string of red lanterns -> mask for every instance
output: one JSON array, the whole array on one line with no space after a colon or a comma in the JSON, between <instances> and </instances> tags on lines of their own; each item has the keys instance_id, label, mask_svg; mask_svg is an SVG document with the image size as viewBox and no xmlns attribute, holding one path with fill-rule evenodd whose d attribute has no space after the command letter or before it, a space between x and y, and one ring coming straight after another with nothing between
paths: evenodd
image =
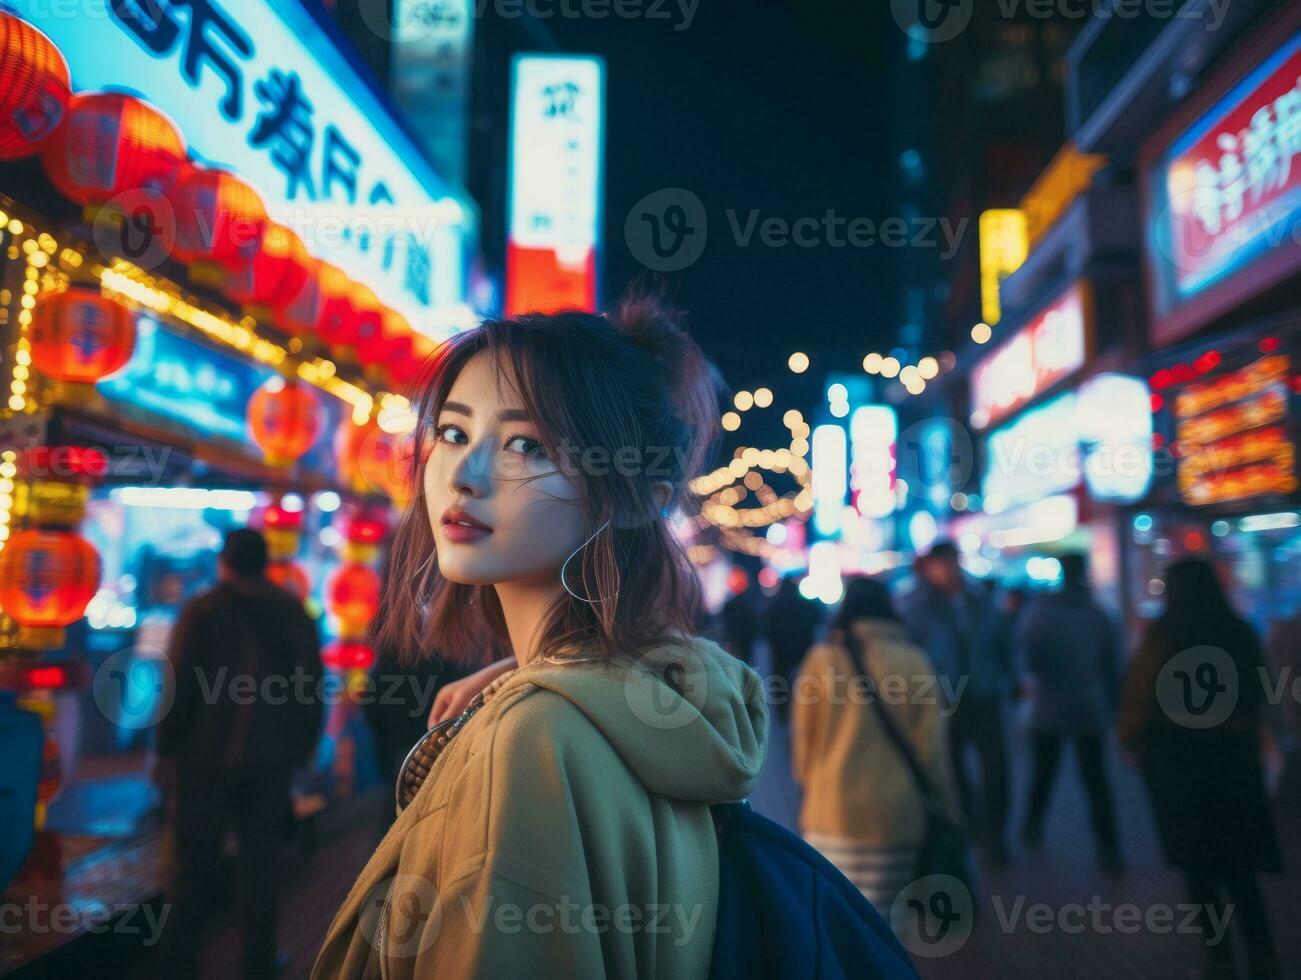
<instances>
[{"instance_id":1,"label":"string of red lanterns","mask_svg":"<svg viewBox=\"0 0 1301 980\"><path fill-rule=\"evenodd\" d=\"M296 233L269 220L258 190L234 174L189 161L182 131L162 111L135 96L115 92L73 92L66 61L49 37L15 13L0 8L0 161L37 154L52 184L66 198L97 214L106 208L118 215L150 209L162 251L188 264L193 278L222 290L231 301L297 335L315 334L332 347L335 358L361 365L372 382L403 386L417 377L434 343L401 343L401 330L385 331L384 323L398 315L381 303L371 289L349 279L342 271L313 259ZM375 336L386 336L387 344L375 345Z\"/></svg>"}]
</instances>

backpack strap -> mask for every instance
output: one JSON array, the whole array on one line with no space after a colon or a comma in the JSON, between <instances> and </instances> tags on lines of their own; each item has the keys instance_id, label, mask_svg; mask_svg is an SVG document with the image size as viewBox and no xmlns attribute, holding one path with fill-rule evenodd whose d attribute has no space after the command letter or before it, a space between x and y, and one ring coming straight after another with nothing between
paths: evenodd
<instances>
[{"instance_id":1,"label":"backpack strap","mask_svg":"<svg viewBox=\"0 0 1301 980\"><path fill-rule=\"evenodd\" d=\"M869 702L884 731L908 769L915 786L922 799L924 809L931 815L944 817L946 809L940 800L932 783L926 775L907 738L881 700L877 686L867 667L865 652L845 630L844 645L851 657L858 672L860 680L868 690Z\"/></svg>"}]
</instances>

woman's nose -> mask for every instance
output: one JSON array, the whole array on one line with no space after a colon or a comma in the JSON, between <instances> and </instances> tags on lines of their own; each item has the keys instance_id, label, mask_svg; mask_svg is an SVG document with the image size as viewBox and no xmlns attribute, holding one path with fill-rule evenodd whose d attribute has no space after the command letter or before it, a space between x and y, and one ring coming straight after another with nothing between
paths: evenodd
<instances>
[{"instance_id":1,"label":"woman's nose","mask_svg":"<svg viewBox=\"0 0 1301 980\"><path fill-rule=\"evenodd\" d=\"M452 469L450 475L450 488L455 492L478 496L483 496L491 485L492 444L485 441L475 445L469 446Z\"/></svg>"}]
</instances>

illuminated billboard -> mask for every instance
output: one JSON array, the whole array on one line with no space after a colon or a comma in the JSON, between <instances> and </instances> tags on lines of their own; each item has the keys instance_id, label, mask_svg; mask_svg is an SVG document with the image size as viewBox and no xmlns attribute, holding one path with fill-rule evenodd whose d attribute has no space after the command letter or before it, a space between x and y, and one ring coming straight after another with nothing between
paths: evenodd
<instances>
[{"instance_id":1,"label":"illuminated billboard","mask_svg":"<svg viewBox=\"0 0 1301 980\"><path fill-rule=\"evenodd\" d=\"M209 0L201 5L179 0L156 0L148 4L108 3L99 8L105 15L54 15L42 0L14 0L14 6L49 35L67 59L76 91L128 88L170 116L182 130L192 158L237 172L255 186L272 217L298 232L313 255L335 264L436 339L468 324L465 304L467 234L473 232L475 208L463 191L435 172L380 99L309 11L295 0Z\"/></svg>"},{"instance_id":2,"label":"illuminated billboard","mask_svg":"<svg viewBox=\"0 0 1301 980\"><path fill-rule=\"evenodd\" d=\"M595 310L597 304L604 132L604 60L591 56L517 55L513 61L508 231L505 305L507 315L565 309Z\"/></svg>"},{"instance_id":3,"label":"illuminated billboard","mask_svg":"<svg viewBox=\"0 0 1301 980\"><path fill-rule=\"evenodd\" d=\"M1091 317L1088 286L1081 280L1036 315L1034 319L1015 333L1008 341L974 367L971 378L972 407L970 421L974 428L984 428L1009 416L1039 395L1081 368L1086 361Z\"/></svg>"},{"instance_id":4,"label":"illuminated billboard","mask_svg":"<svg viewBox=\"0 0 1301 980\"><path fill-rule=\"evenodd\" d=\"M1147 204L1147 249L1153 318L1153 338L1158 346L1172 343L1301 269L1301 243L1296 233L1301 214L1301 142L1295 137L1301 100L1301 32L1276 28L1263 32L1232 64L1206 85L1202 94L1142 151Z\"/></svg>"}]
</instances>

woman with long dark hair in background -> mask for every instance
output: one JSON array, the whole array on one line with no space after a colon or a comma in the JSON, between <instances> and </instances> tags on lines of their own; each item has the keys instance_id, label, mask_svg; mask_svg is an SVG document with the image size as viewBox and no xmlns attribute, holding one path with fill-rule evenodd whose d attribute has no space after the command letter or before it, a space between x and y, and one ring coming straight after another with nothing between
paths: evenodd
<instances>
[{"instance_id":1,"label":"woman with long dark hair in background","mask_svg":"<svg viewBox=\"0 0 1301 980\"><path fill-rule=\"evenodd\" d=\"M912 880L927 826L923 794L877 711L886 711L950 817L957 813L944 720L934 669L925 654L909 640L884 584L867 577L850 578L827 642L812 646L801 665L792 692L792 761L795 779L804 789L798 826L807 841L827 856L887 918L896 895ZM865 673L869 681L862 688L854 680Z\"/></svg>"},{"instance_id":2,"label":"woman with long dark hair in background","mask_svg":"<svg viewBox=\"0 0 1301 980\"><path fill-rule=\"evenodd\" d=\"M1233 922L1245 944L1252 980L1271 980L1280 974L1257 872L1282 872L1282 860L1264 777L1261 744L1266 712L1265 663L1257 634L1232 608L1211 564L1191 557L1172 564L1166 573L1166 612L1149 626L1141 647L1128 668L1117 728L1122 745L1136 756L1147 785L1166 861L1184 871L1190 901L1202 909L1201 936L1207 953L1207 977L1226 978L1238 976L1227 929Z\"/></svg>"},{"instance_id":3,"label":"woman with long dark hair in background","mask_svg":"<svg viewBox=\"0 0 1301 980\"><path fill-rule=\"evenodd\" d=\"M717 645L689 633L700 598L698 580L667 517L710 448L719 410L707 362L670 313L652 301L635 301L605 316L565 312L488 322L446 341L436 354L417 404L414 462L417 495L399 523L373 638L378 645L425 656L434 649L465 662L509 658L448 728L423 741L401 775L398 816L332 922L313 972L315 978L706 976L713 947L719 888L718 842L709 804L745 798L765 757L767 717L760 677Z\"/></svg>"}]
</instances>

